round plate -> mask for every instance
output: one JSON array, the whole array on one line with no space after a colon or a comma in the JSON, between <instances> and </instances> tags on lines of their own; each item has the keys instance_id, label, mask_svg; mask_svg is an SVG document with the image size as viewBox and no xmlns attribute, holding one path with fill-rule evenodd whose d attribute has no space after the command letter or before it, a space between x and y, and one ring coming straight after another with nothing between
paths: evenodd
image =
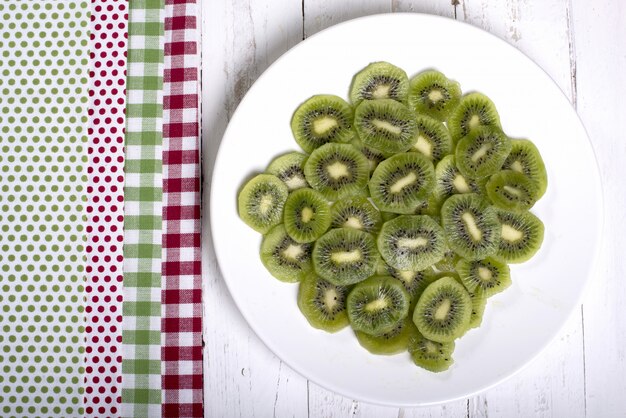
<instances>
[{"instance_id":1,"label":"round plate","mask_svg":"<svg viewBox=\"0 0 626 418\"><path fill-rule=\"evenodd\" d=\"M239 105L224 136L214 168L210 205L213 242L223 276L238 308L262 341L281 359L311 381L348 397L384 405L409 406L436 404L462 398L497 384L526 365L554 338L580 300L584 286L592 272L602 221L601 187L593 151L582 124L565 96L545 72L519 51L486 32L449 19L417 14L388 14L361 18L334 26L297 45L275 62L257 81ZM537 145L545 161L549 179L548 191L532 210L543 220L546 230L543 247L531 261L511 267L513 286L489 300L481 327L470 331L457 341L451 370L436 375L414 366L408 355L374 356L361 348L349 327L333 335L311 328L296 305L297 284L285 284L271 277L258 258L261 236L245 225L237 216L236 195L249 176L263 171L273 157L297 148L290 129L290 118L299 104L314 94L334 93L347 99L350 82L355 73L373 61L388 61L406 70L410 77L427 68L434 68L459 81L464 92L476 90L488 95L499 109L502 125L509 136L529 138Z\"/></svg>"}]
</instances>

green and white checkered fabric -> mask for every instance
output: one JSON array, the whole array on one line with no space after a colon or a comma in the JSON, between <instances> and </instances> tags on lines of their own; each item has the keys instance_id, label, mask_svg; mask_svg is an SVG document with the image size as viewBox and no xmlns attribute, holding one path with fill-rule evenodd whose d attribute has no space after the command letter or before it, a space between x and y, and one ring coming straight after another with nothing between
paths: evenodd
<instances>
[{"instance_id":1,"label":"green and white checkered fabric","mask_svg":"<svg viewBox=\"0 0 626 418\"><path fill-rule=\"evenodd\" d=\"M125 187L123 310L122 417L161 417L161 259L162 219L162 135L164 48L164 0L131 0L129 4L129 25L127 83Z\"/></svg>"}]
</instances>

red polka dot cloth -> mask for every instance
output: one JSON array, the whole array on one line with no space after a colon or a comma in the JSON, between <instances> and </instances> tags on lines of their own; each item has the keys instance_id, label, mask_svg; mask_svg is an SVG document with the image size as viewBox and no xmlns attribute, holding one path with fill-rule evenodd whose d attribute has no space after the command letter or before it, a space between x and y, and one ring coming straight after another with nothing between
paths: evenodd
<instances>
[{"instance_id":1,"label":"red polka dot cloth","mask_svg":"<svg viewBox=\"0 0 626 418\"><path fill-rule=\"evenodd\" d=\"M85 332L85 415L90 417L119 416L121 400L122 364L121 349L122 339L123 233L125 96L128 10L126 0L91 0L89 77L88 180L87 228L85 306L86 317Z\"/></svg>"}]
</instances>

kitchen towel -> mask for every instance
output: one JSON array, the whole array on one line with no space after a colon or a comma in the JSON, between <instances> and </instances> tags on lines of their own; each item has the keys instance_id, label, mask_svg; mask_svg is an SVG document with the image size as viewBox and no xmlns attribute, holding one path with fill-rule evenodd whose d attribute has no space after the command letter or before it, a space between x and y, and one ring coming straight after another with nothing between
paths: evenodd
<instances>
[{"instance_id":1,"label":"kitchen towel","mask_svg":"<svg viewBox=\"0 0 626 418\"><path fill-rule=\"evenodd\" d=\"M87 3L76 1L5 1L0 3L0 163L0 328L0 416L79 416L83 415L84 321L83 303L85 278L85 214L87 179L87 101L89 8Z\"/></svg>"},{"instance_id":2,"label":"kitchen towel","mask_svg":"<svg viewBox=\"0 0 626 418\"><path fill-rule=\"evenodd\" d=\"M89 142L87 222L86 270L87 276L85 303L86 320L85 337L85 417L119 416L121 403L122 363L122 328L123 228L125 98L128 7L127 0L91 0L89 75Z\"/></svg>"},{"instance_id":3,"label":"kitchen towel","mask_svg":"<svg viewBox=\"0 0 626 418\"><path fill-rule=\"evenodd\" d=\"M200 165L199 142L199 84L198 74L199 60L197 22L197 6L195 0L166 0L165 13L165 44L163 158L163 253L162 273L163 277L162 306L162 411L164 417L201 417L203 413L202 406L202 327L200 239Z\"/></svg>"},{"instance_id":4,"label":"kitchen towel","mask_svg":"<svg viewBox=\"0 0 626 418\"><path fill-rule=\"evenodd\" d=\"M162 134L164 18L164 0L131 0L129 6L126 128L125 143L126 150L125 171L124 222L123 325L122 362L122 417L161 417L161 291L162 187Z\"/></svg>"}]
</instances>

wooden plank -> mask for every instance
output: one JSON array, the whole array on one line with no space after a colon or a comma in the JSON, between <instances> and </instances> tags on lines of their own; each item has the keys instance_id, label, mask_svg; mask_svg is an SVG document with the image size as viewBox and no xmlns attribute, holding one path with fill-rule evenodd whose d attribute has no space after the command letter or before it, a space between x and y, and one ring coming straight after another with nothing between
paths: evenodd
<instances>
[{"instance_id":1,"label":"wooden plank","mask_svg":"<svg viewBox=\"0 0 626 418\"><path fill-rule=\"evenodd\" d=\"M592 141L602 177L605 202L605 237L597 272L584 300L584 320L586 375L586 414L591 417L622 417L626 415L626 398L624 394L626 387L626 317L623 312L626 301L626 266L623 255L626 244L626 224L624 216L626 197L623 191L626 172L624 157L626 153L626 124L624 99L626 95L626 84L623 79L626 66L626 27L624 23L626 16L626 4L620 0L596 2L573 0L571 12L571 31L576 34L573 40L572 57L574 63L578 110Z\"/></svg>"},{"instance_id":2,"label":"wooden plank","mask_svg":"<svg viewBox=\"0 0 626 418\"><path fill-rule=\"evenodd\" d=\"M452 0L430 0L426 1L410 0L392 0L392 10L395 12L418 13L432 14L447 17L454 18L455 14L455 7Z\"/></svg>"},{"instance_id":3,"label":"wooden plank","mask_svg":"<svg viewBox=\"0 0 626 418\"><path fill-rule=\"evenodd\" d=\"M304 0L304 6L303 10L304 20L304 33L306 38L326 28L345 21L359 17L374 14L392 12L391 0L344 0L340 1L328 0Z\"/></svg>"},{"instance_id":4,"label":"wooden plank","mask_svg":"<svg viewBox=\"0 0 626 418\"><path fill-rule=\"evenodd\" d=\"M508 381L470 400L469 407L469 416L476 417L489 416L559 416L578 417L584 415L584 372L582 320L580 310L570 320L567 326L545 352L528 367ZM569 54L570 42L568 35L568 11L564 2L530 2L523 0L508 0L500 2L492 2L485 0L464 0L457 8L457 18L484 29L505 40L525 53L545 70L570 98L574 97L570 75L571 71Z\"/></svg>"},{"instance_id":5,"label":"wooden plank","mask_svg":"<svg viewBox=\"0 0 626 418\"><path fill-rule=\"evenodd\" d=\"M239 102L250 86L268 65L302 38L302 19L300 3L288 2L235 0L231 2L205 2L203 10L203 109L203 176L204 204L203 242L204 353L205 417L226 417L307 416L307 399L306 382L287 367L260 342L238 312L222 280L209 237L208 193L210 189L211 171L219 143L229 119Z\"/></svg>"}]
</instances>

